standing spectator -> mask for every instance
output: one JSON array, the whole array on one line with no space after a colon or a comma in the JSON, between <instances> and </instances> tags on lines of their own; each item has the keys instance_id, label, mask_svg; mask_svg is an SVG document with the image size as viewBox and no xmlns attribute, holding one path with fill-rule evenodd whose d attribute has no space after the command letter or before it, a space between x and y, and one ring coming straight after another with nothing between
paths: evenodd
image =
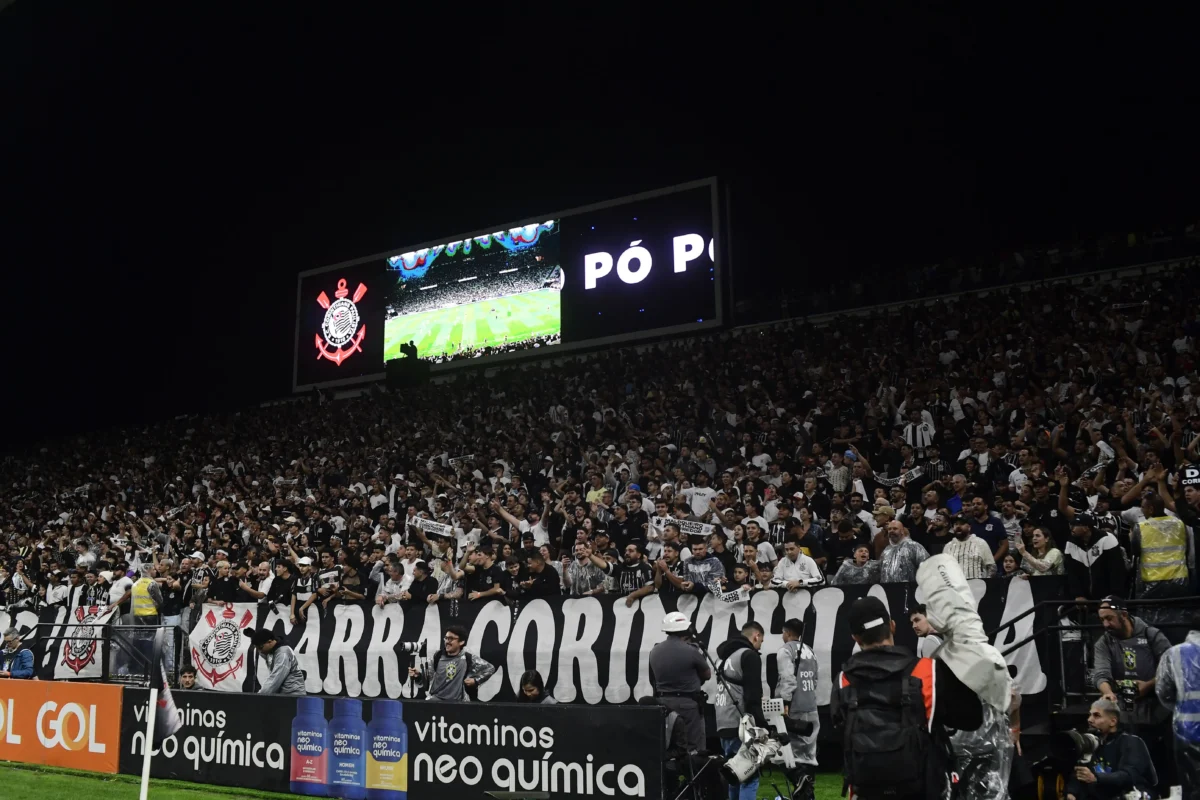
<instances>
[{"instance_id":1,"label":"standing spectator","mask_svg":"<svg viewBox=\"0 0 1200 800\"><path fill-rule=\"evenodd\" d=\"M1025 547L1023 537L1019 535L1014 539L1017 551L1021 559L1020 566L1023 571L1031 576L1056 575L1062 575L1064 570L1062 553L1055 546L1053 539L1047 536L1046 532L1040 528L1035 528L1030 536L1031 550Z\"/></svg>"},{"instance_id":2,"label":"standing spectator","mask_svg":"<svg viewBox=\"0 0 1200 800\"><path fill-rule=\"evenodd\" d=\"M564 554L563 560L562 583L568 594L573 597L593 596L603 593L603 584L606 570L591 561L591 549L588 544L580 542L574 546L574 560Z\"/></svg>"},{"instance_id":3,"label":"standing spectator","mask_svg":"<svg viewBox=\"0 0 1200 800\"><path fill-rule=\"evenodd\" d=\"M956 515L952 521L954 540L946 545L943 552L956 560L962 570L965 578L970 579L993 577L996 571L996 563L993 559L991 547L973 532L972 521L962 515Z\"/></svg>"},{"instance_id":4,"label":"standing spectator","mask_svg":"<svg viewBox=\"0 0 1200 800\"><path fill-rule=\"evenodd\" d=\"M1117 539L1110 533L1096 531L1094 520L1090 514L1077 514L1072 520L1070 537L1065 548L1064 568L1067 579L1069 593L1079 601L1098 600L1104 597L1122 593L1126 582L1125 564Z\"/></svg>"},{"instance_id":5,"label":"standing spectator","mask_svg":"<svg viewBox=\"0 0 1200 800\"><path fill-rule=\"evenodd\" d=\"M616 594L626 597L626 606L630 607L639 599L654 592L654 571L646 562L638 545L631 542L625 546L623 561L610 563L603 558L593 553L589 556L593 565L604 570L614 580Z\"/></svg>"},{"instance_id":6,"label":"standing spectator","mask_svg":"<svg viewBox=\"0 0 1200 800\"><path fill-rule=\"evenodd\" d=\"M835 586L862 584L871 584L879 582L879 562L870 559L870 549L866 544L861 544L856 548L853 558L842 562L836 574L830 581Z\"/></svg>"},{"instance_id":7,"label":"standing spectator","mask_svg":"<svg viewBox=\"0 0 1200 800\"><path fill-rule=\"evenodd\" d=\"M888 523L887 534L889 543L880 557L880 583L910 582L915 581L917 568L929 557L927 551L919 544L911 539L905 526L898 519Z\"/></svg>"}]
</instances>

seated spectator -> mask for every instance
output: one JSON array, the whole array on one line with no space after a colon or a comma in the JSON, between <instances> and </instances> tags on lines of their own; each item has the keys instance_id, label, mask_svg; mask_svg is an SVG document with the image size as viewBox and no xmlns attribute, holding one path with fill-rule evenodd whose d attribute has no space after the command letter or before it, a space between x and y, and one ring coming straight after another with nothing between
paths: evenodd
<instances>
[{"instance_id":1,"label":"seated spectator","mask_svg":"<svg viewBox=\"0 0 1200 800\"><path fill-rule=\"evenodd\" d=\"M554 697L546 692L542 677L538 671L530 670L522 674L520 681L521 692L518 696L518 701L524 703L549 704L556 704Z\"/></svg>"},{"instance_id":2,"label":"seated spectator","mask_svg":"<svg viewBox=\"0 0 1200 800\"><path fill-rule=\"evenodd\" d=\"M22 646L22 640L18 631L13 627L3 633L3 650L0 654L0 678L31 679L34 675L34 661L32 651Z\"/></svg>"},{"instance_id":3,"label":"seated spectator","mask_svg":"<svg viewBox=\"0 0 1200 800\"><path fill-rule=\"evenodd\" d=\"M784 546L784 557L776 564L773 574L774 581L782 585L791 592L804 587L819 585L824 583L824 576L816 562L801 551L799 543L793 540L788 540Z\"/></svg>"}]
</instances>

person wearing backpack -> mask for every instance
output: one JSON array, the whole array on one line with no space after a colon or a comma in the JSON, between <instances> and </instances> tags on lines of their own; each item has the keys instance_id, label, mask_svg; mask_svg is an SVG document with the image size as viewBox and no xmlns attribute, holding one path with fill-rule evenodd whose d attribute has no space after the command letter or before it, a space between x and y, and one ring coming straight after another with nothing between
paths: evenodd
<instances>
[{"instance_id":1,"label":"person wearing backpack","mask_svg":"<svg viewBox=\"0 0 1200 800\"><path fill-rule=\"evenodd\" d=\"M976 730L984 723L981 699L942 662L918 657L894 643L895 623L879 598L867 596L853 602L847 615L851 634L861 650L845 661L831 698L831 716L834 726L842 732L845 780L853 800L940 800L945 790L949 774L948 735L945 729Z\"/></svg>"},{"instance_id":2,"label":"person wearing backpack","mask_svg":"<svg viewBox=\"0 0 1200 800\"><path fill-rule=\"evenodd\" d=\"M760 651L766 632L760 623L750 620L743 625L739 634L718 645L717 654L721 660L717 670L718 692L714 707L716 725L724 754L729 757L735 755L743 745L739 737L739 726L744 715L751 715L757 727L768 728L762 705L764 695L763 664ZM729 796L735 800L755 800L761 775L756 771L751 779L740 784L729 783Z\"/></svg>"},{"instance_id":3,"label":"person wearing backpack","mask_svg":"<svg viewBox=\"0 0 1200 800\"><path fill-rule=\"evenodd\" d=\"M485 660L464 650L468 635L464 627L453 625L447 628L444 635L444 649L437 652L432 658L427 699L448 702L465 702L476 692L478 685L489 678L497 669ZM409 670L410 677L421 678L419 669L414 667Z\"/></svg>"},{"instance_id":4,"label":"person wearing backpack","mask_svg":"<svg viewBox=\"0 0 1200 800\"><path fill-rule=\"evenodd\" d=\"M776 695L784 701L785 721L789 731L790 744L799 773L815 778L817 764L817 738L820 727L816 698L817 660L811 648L803 642L804 625L802 619L792 618L783 622L782 635L784 644L777 654L778 675ZM809 723L812 731L801 736L797 731L802 729L806 731ZM799 775L791 775L792 782L799 783Z\"/></svg>"}]
</instances>

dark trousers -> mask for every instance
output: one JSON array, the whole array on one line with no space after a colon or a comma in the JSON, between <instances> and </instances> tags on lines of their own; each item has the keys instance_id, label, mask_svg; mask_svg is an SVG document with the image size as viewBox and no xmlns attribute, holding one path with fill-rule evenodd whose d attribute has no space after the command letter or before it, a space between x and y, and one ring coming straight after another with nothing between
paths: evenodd
<instances>
[{"instance_id":1,"label":"dark trousers","mask_svg":"<svg viewBox=\"0 0 1200 800\"><path fill-rule=\"evenodd\" d=\"M659 698L661 705L678 714L677 729L682 731L684 742L688 752L706 751L706 736L703 712L696 700L688 697L664 697Z\"/></svg>"}]
</instances>

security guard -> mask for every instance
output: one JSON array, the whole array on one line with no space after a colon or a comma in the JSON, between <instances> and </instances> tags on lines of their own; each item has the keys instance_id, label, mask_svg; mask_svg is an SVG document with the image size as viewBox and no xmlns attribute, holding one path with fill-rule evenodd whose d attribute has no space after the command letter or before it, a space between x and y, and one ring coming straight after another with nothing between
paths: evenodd
<instances>
[{"instance_id":1,"label":"security guard","mask_svg":"<svg viewBox=\"0 0 1200 800\"><path fill-rule=\"evenodd\" d=\"M1184 800L1200 800L1200 631L1190 631L1184 643L1171 648L1160 661L1156 675L1155 691L1160 702L1167 708L1173 709L1173 722L1175 765L1183 791Z\"/></svg>"},{"instance_id":2,"label":"security guard","mask_svg":"<svg viewBox=\"0 0 1200 800\"><path fill-rule=\"evenodd\" d=\"M151 577L149 568L143 568L141 576L131 589L131 610L135 625L151 625L156 626L160 624L160 610L163 604L163 598L161 588L155 580Z\"/></svg>"},{"instance_id":3,"label":"security guard","mask_svg":"<svg viewBox=\"0 0 1200 800\"><path fill-rule=\"evenodd\" d=\"M1138 524L1134 544L1135 553L1140 555L1136 594L1139 599L1153 599L1188 596L1189 592L1188 534L1184 522L1177 517L1167 515L1164 499L1158 495L1150 495L1142 501L1142 512L1147 518Z\"/></svg>"},{"instance_id":4,"label":"security guard","mask_svg":"<svg viewBox=\"0 0 1200 800\"><path fill-rule=\"evenodd\" d=\"M791 730L790 743L794 757L802 773L815 776L817 765L817 737L820 725L816 699L817 659L811 648L803 642L804 625L802 619L792 618L784 622L782 636L784 643L777 656L778 674L776 693L784 702L788 728L799 728L795 723L812 723L812 732L801 736ZM798 782L794 776L792 782Z\"/></svg>"},{"instance_id":5,"label":"security guard","mask_svg":"<svg viewBox=\"0 0 1200 800\"><path fill-rule=\"evenodd\" d=\"M704 699L701 685L711 677L711 670L702 651L690 641L691 626L688 617L680 612L670 612L663 617L662 628L667 638L655 646L649 657L651 680L655 688L655 693L664 707L678 714L677 724L682 731L685 744L689 753L704 751L706 747L706 735L702 707Z\"/></svg>"}]
</instances>

